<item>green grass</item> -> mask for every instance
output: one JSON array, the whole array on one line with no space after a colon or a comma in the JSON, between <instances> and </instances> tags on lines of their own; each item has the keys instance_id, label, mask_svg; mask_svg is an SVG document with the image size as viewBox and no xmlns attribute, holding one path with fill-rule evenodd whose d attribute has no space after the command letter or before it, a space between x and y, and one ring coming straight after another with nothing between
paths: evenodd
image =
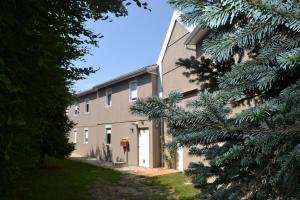
<instances>
[{"instance_id":1,"label":"green grass","mask_svg":"<svg viewBox=\"0 0 300 200\"><path fill-rule=\"evenodd\" d=\"M96 180L102 182L106 184L116 184L121 176L121 173L115 171L110 169L101 168L94 166L69 160L60 160L48 158L45 168L40 169L28 172L19 179L17 183L13 184L10 192L5 196L9 197L7 199L45 200L62 199L83 199L79 194L85 190L85 186Z\"/></svg>"},{"instance_id":2,"label":"green grass","mask_svg":"<svg viewBox=\"0 0 300 200\"><path fill-rule=\"evenodd\" d=\"M184 173L179 172L179 173L170 174L151 178L152 179L151 184L154 185L159 185L165 188L165 189L169 191L173 191L173 192L177 198L177 199L184 200L192 200L199 191L200 190L195 189L190 183L190 179L183 174Z\"/></svg>"},{"instance_id":3,"label":"green grass","mask_svg":"<svg viewBox=\"0 0 300 200\"><path fill-rule=\"evenodd\" d=\"M51 200L70 199L74 200L81 199L93 199L95 194L99 196L106 195L110 192L110 199L142 199L137 192L126 193L126 190L133 189L138 192L141 191L143 199L148 199L163 200L171 195L175 199L188 200L193 199L194 196L198 191L191 186L184 184L189 180L182 173L178 173L151 178L141 177L130 175L131 179L128 179L128 175L112 169L108 169L95 166L70 160L59 160L51 158L47 159L46 167L26 172L14 183L10 186L10 190L5 195L4 199L31 200ZM124 186L128 188L121 192L115 192L113 191L118 190ZM153 192L144 192L150 190L151 188Z\"/></svg>"}]
</instances>

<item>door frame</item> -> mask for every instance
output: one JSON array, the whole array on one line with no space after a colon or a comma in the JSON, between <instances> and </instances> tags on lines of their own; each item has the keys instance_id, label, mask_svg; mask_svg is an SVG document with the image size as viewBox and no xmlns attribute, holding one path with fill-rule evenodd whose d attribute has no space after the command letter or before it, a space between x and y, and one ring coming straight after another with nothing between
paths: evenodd
<instances>
[{"instance_id":1,"label":"door frame","mask_svg":"<svg viewBox=\"0 0 300 200\"><path fill-rule=\"evenodd\" d=\"M150 132L149 128L139 128L138 131L138 146L137 150L138 154L138 160L137 158L138 164L138 166L143 167L151 168L150 167ZM148 165L146 166L142 166L140 163L140 138L141 130L147 130L148 132L148 139L147 137L148 143L148 156L147 161L148 159Z\"/></svg>"}]
</instances>

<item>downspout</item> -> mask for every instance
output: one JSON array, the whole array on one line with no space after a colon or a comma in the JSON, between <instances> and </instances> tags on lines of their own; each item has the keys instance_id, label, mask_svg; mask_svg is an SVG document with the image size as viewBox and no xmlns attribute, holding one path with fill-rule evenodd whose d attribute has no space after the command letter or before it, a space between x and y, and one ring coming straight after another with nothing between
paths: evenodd
<instances>
[{"instance_id":1,"label":"downspout","mask_svg":"<svg viewBox=\"0 0 300 200\"><path fill-rule=\"evenodd\" d=\"M165 142L164 131L164 122L163 118L161 118L160 127L161 131L160 129L160 136L161 152L161 166L164 167L165 167L164 157L165 149L164 150L165 146Z\"/></svg>"},{"instance_id":2,"label":"downspout","mask_svg":"<svg viewBox=\"0 0 300 200\"><path fill-rule=\"evenodd\" d=\"M161 167L165 167L165 143L164 126L164 121L163 117L161 117L160 122L160 145L161 153L160 157L161 159L160 161ZM161 98L163 98L163 89L162 72L162 65L160 61L158 64L159 69L158 71L157 88L158 96Z\"/></svg>"}]
</instances>

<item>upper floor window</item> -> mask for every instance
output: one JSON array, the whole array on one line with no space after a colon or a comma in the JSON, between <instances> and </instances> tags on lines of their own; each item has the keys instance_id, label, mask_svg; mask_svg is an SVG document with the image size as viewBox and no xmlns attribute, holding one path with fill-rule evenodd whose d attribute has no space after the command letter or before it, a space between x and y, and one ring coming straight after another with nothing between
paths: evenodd
<instances>
[{"instance_id":1,"label":"upper floor window","mask_svg":"<svg viewBox=\"0 0 300 200\"><path fill-rule=\"evenodd\" d=\"M74 114L77 115L79 114L79 103L76 103L74 109Z\"/></svg>"},{"instance_id":2,"label":"upper floor window","mask_svg":"<svg viewBox=\"0 0 300 200\"><path fill-rule=\"evenodd\" d=\"M111 143L111 128L106 128L105 131L105 143L108 145L112 144Z\"/></svg>"},{"instance_id":3,"label":"upper floor window","mask_svg":"<svg viewBox=\"0 0 300 200\"><path fill-rule=\"evenodd\" d=\"M135 80L133 81L131 81L129 85L130 95L129 93L130 97L129 96L130 100L129 98L130 101L134 101L136 100L138 96L137 91L138 93L137 88L137 81Z\"/></svg>"},{"instance_id":4,"label":"upper floor window","mask_svg":"<svg viewBox=\"0 0 300 200\"><path fill-rule=\"evenodd\" d=\"M77 130L75 128L73 131L73 143L77 143Z\"/></svg>"},{"instance_id":5,"label":"upper floor window","mask_svg":"<svg viewBox=\"0 0 300 200\"><path fill-rule=\"evenodd\" d=\"M86 127L84 130L84 144L88 144L88 130Z\"/></svg>"},{"instance_id":6,"label":"upper floor window","mask_svg":"<svg viewBox=\"0 0 300 200\"><path fill-rule=\"evenodd\" d=\"M90 112L90 107L89 98L86 98L85 101L85 112L88 113Z\"/></svg>"},{"instance_id":7,"label":"upper floor window","mask_svg":"<svg viewBox=\"0 0 300 200\"><path fill-rule=\"evenodd\" d=\"M110 88L108 89L106 89L106 106L108 107L112 106L112 89Z\"/></svg>"}]
</instances>

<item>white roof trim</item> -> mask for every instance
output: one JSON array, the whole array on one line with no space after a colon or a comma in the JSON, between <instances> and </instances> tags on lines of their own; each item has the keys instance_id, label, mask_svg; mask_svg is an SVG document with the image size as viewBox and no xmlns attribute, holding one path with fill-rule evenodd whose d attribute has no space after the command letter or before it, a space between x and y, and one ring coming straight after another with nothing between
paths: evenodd
<instances>
[{"instance_id":1,"label":"white roof trim","mask_svg":"<svg viewBox=\"0 0 300 200\"><path fill-rule=\"evenodd\" d=\"M161 64L162 61L167 48L167 46L171 37L176 21L182 23L178 20L182 12L178 11L175 10L171 19L167 33L162 47L158 58L157 63L158 65ZM187 26L183 24L186 29L190 32L192 32L195 28L197 26L193 25L191 26Z\"/></svg>"},{"instance_id":2,"label":"white roof trim","mask_svg":"<svg viewBox=\"0 0 300 200\"><path fill-rule=\"evenodd\" d=\"M167 46L169 42L172 32L176 22L179 17L181 13L177 11L174 11L173 16L172 15L171 21L169 25L167 33L165 37L164 42L159 55L157 62L157 64L159 68L159 75L157 87L159 97L161 97L162 99L163 93L162 76L162 66L161 66L163 58L167 49Z\"/></svg>"},{"instance_id":3,"label":"white roof trim","mask_svg":"<svg viewBox=\"0 0 300 200\"><path fill-rule=\"evenodd\" d=\"M167 48L167 46L169 42L174 26L181 13L177 11L174 11L173 16L172 15L171 21L169 25L167 33L162 47L157 61L157 64L160 64L161 63Z\"/></svg>"},{"instance_id":4,"label":"white roof trim","mask_svg":"<svg viewBox=\"0 0 300 200\"><path fill-rule=\"evenodd\" d=\"M157 64L159 68L159 74L158 87L158 91L159 97L162 97L163 90L162 79L162 66L161 66L163 58L164 58L165 53L167 49L167 46L171 37L174 27L179 18L182 13L179 11L177 11L175 10L171 19L166 36L157 61ZM196 26L187 27L184 25L186 29L190 32L192 32L195 27Z\"/></svg>"}]
</instances>

